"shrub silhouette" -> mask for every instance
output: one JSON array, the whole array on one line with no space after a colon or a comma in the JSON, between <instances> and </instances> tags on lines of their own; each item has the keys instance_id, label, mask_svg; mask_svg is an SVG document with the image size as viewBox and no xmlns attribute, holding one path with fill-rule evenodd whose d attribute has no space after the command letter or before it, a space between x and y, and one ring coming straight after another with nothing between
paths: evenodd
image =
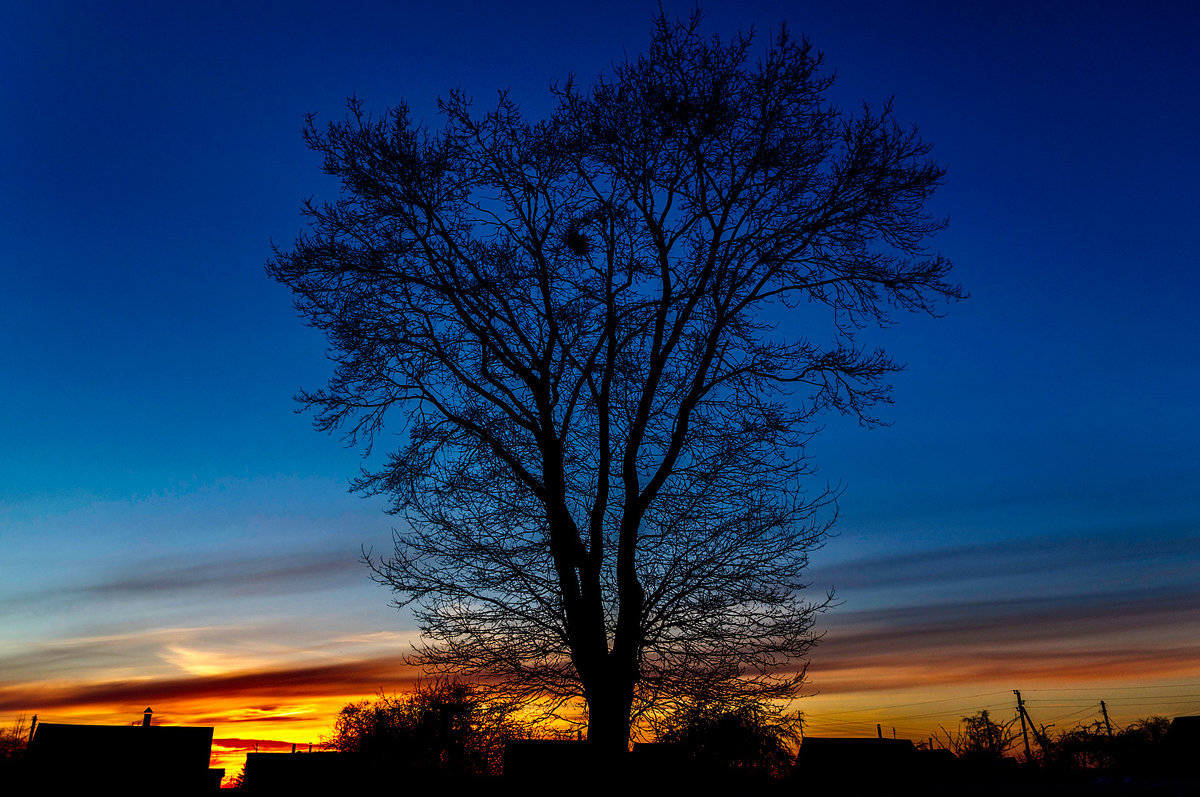
<instances>
[{"instance_id":1,"label":"shrub silhouette","mask_svg":"<svg viewBox=\"0 0 1200 797\"><path fill-rule=\"evenodd\" d=\"M349 703L338 712L332 736L322 740L326 748L363 757L371 762L386 762L389 767L467 775L498 774L504 745L510 739L524 737L528 733L512 716L512 707L504 703L491 701L481 689L470 684L446 680L419 683L411 694L381 696L377 700Z\"/></svg>"},{"instance_id":2,"label":"shrub silhouette","mask_svg":"<svg viewBox=\"0 0 1200 797\"><path fill-rule=\"evenodd\" d=\"M798 735L794 718L767 704L749 702L736 705L703 703L689 704L663 720L657 741L677 745L684 754L694 759L705 768L749 770L759 774L781 777L790 771L795 757Z\"/></svg>"}]
</instances>

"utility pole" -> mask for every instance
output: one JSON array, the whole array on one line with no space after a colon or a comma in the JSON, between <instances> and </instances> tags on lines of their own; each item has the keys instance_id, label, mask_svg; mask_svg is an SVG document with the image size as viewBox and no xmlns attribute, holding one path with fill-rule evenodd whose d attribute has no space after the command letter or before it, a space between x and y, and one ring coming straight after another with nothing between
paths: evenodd
<instances>
[{"instance_id":1,"label":"utility pole","mask_svg":"<svg viewBox=\"0 0 1200 797\"><path fill-rule=\"evenodd\" d=\"M1019 690L1012 690L1016 696L1018 712L1021 720L1022 733L1024 741L1024 745L1027 761L1032 762L1032 757L1026 722L1026 715L1022 698Z\"/></svg>"},{"instance_id":2,"label":"utility pole","mask_svg":"<svg viewBox=\"0 0 1200 797\"><path fill-rule=\"evenodd\" d=\"M1100 704L1108 736L1111 739L1113 735L1112 729L1106 706L1105 701L1101 699Z\"/></svg>"},{"instance_id":3,"label":"utility pole","mask_svg":"<svg viewBox=\"0 0 1200 797\"><path fill-rule=\"evenodd\" d=\"M877 730L878 738L882 739L883 737L881 724L877 723Z\"/></svg>"}]
</instances>

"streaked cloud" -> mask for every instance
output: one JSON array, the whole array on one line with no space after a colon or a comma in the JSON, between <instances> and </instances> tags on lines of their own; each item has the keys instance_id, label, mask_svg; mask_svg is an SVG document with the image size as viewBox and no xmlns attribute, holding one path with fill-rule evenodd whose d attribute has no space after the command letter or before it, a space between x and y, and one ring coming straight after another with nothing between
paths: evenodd
<instances>
[{"instance_id":1,"label":"streaked cloud","mask_svg":"<svg viewBox=\"0 0 1200 797\"><path fill-rule=\"evenodd\" d=\"M1160 587L1130 588L1081 594L1017 597L978 598L829 614L826 624L840 647L866 651L889 650L900 644L906 649L933 647L940 644L968 646L1037 640L1061 640L1100 634L1110 638L1118 632L1143 632L1152 628L1165 631L1182 626L1200 627L1200 585L1173 585Z\"/></svg>"},{"instance_id":2,"label":"streaked cloud","mask_svg":"<svg viewBox=\"0 0 1200 797\"><path fill-rule=\"evenodd\" d=\"M851 559L827 565L818 565L807 572L804 579L818 587L832 585L844 594L857 589L884 589L915 585L927 587L978 580L1017 577L1028 579L1053 573L1058 581L1070 577L1073 571L1085 570L1121 576L1130 581L1151 571L1182 576L1187 565L1200 565L1200 548L1195 544L1196 528L1189 524L1162 524L1149 527L1101 529L1033 537L987 540L970 543Z\"/></svg>"},{"instance_id":3,"label":"streaked cloud","mask_svg":"<svg viewBox=\"0 0 1200 797\"><path fill-rule=\"evenodd\" d=\"M418 673L401 654L370 659L220 675L72 684L28 684L0 686L0 711L46 712L89 705L149 705L209 699L217 704L250 698L273 700L291 698L312 698L373 693L381 689L402 690L417 678Z\"/></svg>"},{"instance_id":4,"label":"streaked cloud","mask_svg":"<svg viewBox=\"0 0 1200 797\"><path fill-rule=\"evenodd\" d=\"M367 571L361 561L344 548L324 548L277 555L268 554L205 556L186 554L130 561L91 581L59 589L45 589L8 598L0 612L13 613L62 605L79 605L84 602L159 599L172 596L200 598L207 601L225 598L240 598L257 595L283 595L360 585L366 578Z\"/></svg>"},{"instance_id":5,"label":"streaked cloud","mask_svg":"<svg viewBox=\"0 0 1200 797\"><path fill-rule=\"evenodd\" d=\"M824 693L905 690L917 685L1056 683L1097 681L1140 682L1164 678L1200 679L1200 589L1193 584L1127 588L1073 595L978 598L830 614L825 623L828 631L814 656L810 676L811 687Z\"/></svg>"}]
</instances>

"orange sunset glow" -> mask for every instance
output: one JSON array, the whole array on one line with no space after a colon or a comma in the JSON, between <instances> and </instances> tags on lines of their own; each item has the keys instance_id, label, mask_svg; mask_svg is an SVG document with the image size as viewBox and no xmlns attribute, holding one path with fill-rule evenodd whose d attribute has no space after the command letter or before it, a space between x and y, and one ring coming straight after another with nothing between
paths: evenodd
<instances>
[{"instance_id":1,"label":"orange sunset glow","mask_svg":"<svg viewBox=\"0 0 1200 797\"><path fill-rule=\"evenodd\" d=\"M805 736L935 743L983 709L1001 725L1022 716L1057 736L1104 719L1109 742L1143 718L1200 716L1200 271L1197 244L1200 3L1105 3L651 0L394 3L48 2L16 0L0 20L0 615L0 763L49 772L27 723L121 725L212 727L211 763L231 786L250 752L317 751L344 705L412 691L434 671L570 696L590 679L592 745L620 759L630 714L727 710L740 699L783 698ZM496 720L482 777L532 721L474 697ZM993 764L1044 767L1026 746L1000 749ZM205 731L149 731L143 737L205 737ZM358 763L357 751L308 759Z\"/></svg>"},{"instance_id":2,"label":"orange sunset glow","mask_svg":"<svg viewBox=\"0 0 1200 797\"><path fill-rule=\"evenodd\" d=\"M1121 725L1149 715L1172 716L1200 711L1200 643L1147 647L1130 638L1128 647L1103 650L1061 640L1048 641L1021 651L983 650L951 645L940 648L855 651L853 635L834 627L827 636L809 670L810 695L795 702L792 708L803 713L805 733L816 736L871 736L878 725L901 738L920 740L955 725L960 717L987 707L996 717L1015 713L1012 688L1020 688L1035 719L1062 729L1097 718L1100 700L1106 700L1112 720ZM18 705L41 721L95 724L137 723L146 704L155 708L154 724L213 726L215 731L211 766L225 768L227 781L240 772L247 751L284 752L316 746L331 732L334 715L345 704L411 688L420 675L397 654L288 667L245 669L226 656L194 650L182 655L174 645L176 664L193 672L177 677L87 682L33 681L0 689L0 704L8 714Z\"/></svg>"}]
</instances>

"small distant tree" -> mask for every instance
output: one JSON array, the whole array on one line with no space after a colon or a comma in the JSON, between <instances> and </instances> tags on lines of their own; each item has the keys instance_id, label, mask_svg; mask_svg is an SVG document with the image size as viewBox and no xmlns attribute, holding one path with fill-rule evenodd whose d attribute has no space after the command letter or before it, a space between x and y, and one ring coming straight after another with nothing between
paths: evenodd
<instances>
[{"instance_id":1,"label":"small distant tree","mask_svg":"<svg viewBox=\"0 0 1200 797\"><path fill-rule=\"evenodd\" d=\"M1074 770L1086 770L1107 769L1113 767L1113 745L1115 738L1109 734L1103 723L1097 721L1089 724L1082 724L1060 734L1054 741L1054 759L1059 766Z\"/></svg>"},{"instance_id":2,"label":"small distant tree","mask_svg":"<svg viewBox=\"0 0 1200 797\"><path fill-rule=\"evenodd\" d=\"M3 786L10 786L22 780L21 770L30 730L29 726L23 713L7 727L0 728L0 791L4 791Z\"/></svg>"},{"instance_id":3,"label":"small distant tree","mask_svg":"<svg viewBox=\"0 0 1200 797\"><path fill-rule=\"evenodd\" d=\"M245 782L245 766L244 763L238 774L232 778L227 786L223 786L222 788L228 790L240 790L244 788Z\"/></svg>"},{"instance_id":4,"label":"small distant tree","mask_svg":"<svg viewBox=\"0 0 1200 797\"><path fill-rule=\"evenodd\" d=\"M1152 716L1136 720L1117 733L1111 749L1114 766L1124 772L1131 774L1142 774L1160 771L1164 762L1167 733L1170 725L1170 719L1162 716Z\"/></svg>"},{"instance_id":5,"label":"small distant tree","mask_svg":"<svg viewBox=\"0 0 1200 797\"><path fill-rule=\"evenodd\" d=\"M1112 732L1099 721L1078 726L1059 735L1052 743L1052 762L1062 768L1074 770L1106 770L1129 775L1155 772L1162 764L1166 735L1171 721L1165 717L1149 717L1136 720L1123 729Z\"/></svg>"},{"instance_id":6,"label":"small distant tree","mask_svg":"<svg viewBox=\"0 0 1200 797\"><path fill-rule=\"evenodd\" d=\"M397 696L382 695L376 700L350 703L341 709L335 721L333 734L322 741L326 748L418 771L441 771L446 773L471 775L498 774L504 746L508 740L525 736L528 731L513 717L511 704L491 701L481 689L470 684L445 680L418 683L413 692Z\"/></svg>"},{"instance_id":7,"label":"small distant tree","mask_svg":"<svg viewBox=\"0 0 1200 797\"><path fill-rule=\"evenodd\" d=\"M1168 717L1158 716L1152 716L1136 720L1118 733L1117 737L1127 742L1137 744L1156 745L1164 743L1172 721Z\"/></svg>"},{"instance_id":8,"label":"small distant tree","mask_svg":"<svg viewBox=\"0 0 1200 797\"><path fill-rule=\"evenodd\" d=\"M965 760L978 763L998 761L1011 750L1018 736L1014 729L1016 718L1003 723L996 722L985 708L974 715L963 717L956 731L952 732L942 727L943 745L957 756Z\"/></svg>"},{"instance_id":9,"label":"small distant tree","mask_svg":"<svg viewBox=\"0 0 1200 797\"><path fill-rule=\"evenodd\" d=\"M26 749L30 728L25 716L21 713L8 727L0 728L0 762L6 762L21 757Z\"/></svg>"},{"instance_id":10,"label":"small distant tree","mask_svg":"<svg viewBox=\"0 0 1200 797\"><path fill-rule=\"evenodd\" d=\"M760 702L745 702L734 705L697 702L680 708L661 721L656 741L678 745L688 755L702 764L719 769L741 769L775 777L784 777L792 767L800 740L799 725L796 717L773 705Z\"/></svg>"}]
</instances>

